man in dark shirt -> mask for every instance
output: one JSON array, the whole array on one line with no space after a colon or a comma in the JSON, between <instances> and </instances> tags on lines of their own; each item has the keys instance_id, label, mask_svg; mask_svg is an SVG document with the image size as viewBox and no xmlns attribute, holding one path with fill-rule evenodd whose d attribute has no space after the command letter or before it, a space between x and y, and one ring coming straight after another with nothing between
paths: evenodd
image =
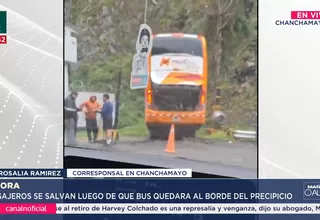
<instances>
[{"instance_id":1,"label":"man in dark shirt","mask_svg":"<svg viewBox=\"0 0 320 220\"><path fill-rule=\"evenodd\" d=\"M76 106L76 98L78 97L78 93L77 92L73 92L67 97L66 97L64 105L65 117L65 125L66 137L66 141L65 145L69 146L73 146L77 145L76 140L77 125L78 117L78 112L82 110Z\"/></svg>"},{"instance_id":2,"label":"man in dark shirt","mask_svg":"<svg viewBox=\"0 0 320 220\"><path fill-rule=\"evenodd\" d=\"M111 130L113 127L113 106L111 102L110 103L110 98L108 94L104 94L103 97L103 101L104 103L101 111L101 115L103 120L103 129L105 133L106 131L106 143L109 144L113 141L112 140Z\"/></svg>"}]
</instances>

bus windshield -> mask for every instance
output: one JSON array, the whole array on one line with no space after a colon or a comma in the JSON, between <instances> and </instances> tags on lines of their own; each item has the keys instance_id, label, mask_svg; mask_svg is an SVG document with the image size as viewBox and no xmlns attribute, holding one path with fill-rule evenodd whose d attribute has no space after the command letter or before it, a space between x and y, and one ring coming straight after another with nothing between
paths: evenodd
<instances>
[{"instance_id":1,"label":"bus windshield","mask_svg":"<svg viewBox=\"0 0 320 220\"><path fill-rule=\"evenodd\" d=\"M153 41L152 51L151 52L152 56L156 55L171 54L185 54L194 56L203 57L202 45L201 40L197 38L181 37L155 37Z\"/></svg>"}]
</instances>

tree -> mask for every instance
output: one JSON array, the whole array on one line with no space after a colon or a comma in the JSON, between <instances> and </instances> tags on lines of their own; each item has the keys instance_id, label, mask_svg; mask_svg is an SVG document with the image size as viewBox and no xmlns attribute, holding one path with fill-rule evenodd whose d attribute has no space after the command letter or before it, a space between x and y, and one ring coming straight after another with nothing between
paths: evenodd
<instances>
[{"instance_id":1,"label":"tree","mask_svg":"<svg viewBox=\"0 0 320 220\"><path fill-rule=\"evenodd\" d=\"M222 86L224 101L228 100L225 107L232 112L242 111L235 117L244 120L241 113L255 108L256 102L254 90L239 92L242 85L255 78L244 76L244 82L234 83L230 81L238 70L242 73L256 71L255 67L248 67L249 61L255 63L256 45L256 27L257 23L256 14L256 3L249 0L182 0L178 1L162 0L154 4L150 1L148 7L147 22L152 28L154 33L171 32L195 33L205 36L208 44L209 62L209 88L208 100L214 100L214 92L217 85ZM80 69L74 78L89 82L99 88L105 89L106 84L116 87L113 83L119 68L124 72L122 99L130 106L130 112L121 111L122 117L125 115L126 125L136 122L136 118L144 116L139 116L144 101L142 91L132 91L129 87L132 55L135 51L135 43L139 26L144 21L144 0L97 0L93 1L87 0L73 0L73 9L71 21L82 28L82 32L78 41L83 59ZM243 100L248 104L242 105L238 100ZM238 124L236 119L234 124Z\"/></svg>"}]
</instances>

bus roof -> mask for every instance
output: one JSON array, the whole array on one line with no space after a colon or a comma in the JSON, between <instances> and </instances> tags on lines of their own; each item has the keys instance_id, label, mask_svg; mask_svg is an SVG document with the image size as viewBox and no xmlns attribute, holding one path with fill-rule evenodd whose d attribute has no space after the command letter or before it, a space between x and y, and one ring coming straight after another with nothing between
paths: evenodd
<instances>
[{"instance_id":1,"label":"bus roof","mask_svg":"<svg viewBox=\"0 0 320 220\"><path fill-rule=\"evenodd\" d=\"M156 37L178 37L193 38L200 38L203 36L194 34L175 33L158 33L160 34L155 34L153 35L154 39Z\"/></svg>"}]
</instances>

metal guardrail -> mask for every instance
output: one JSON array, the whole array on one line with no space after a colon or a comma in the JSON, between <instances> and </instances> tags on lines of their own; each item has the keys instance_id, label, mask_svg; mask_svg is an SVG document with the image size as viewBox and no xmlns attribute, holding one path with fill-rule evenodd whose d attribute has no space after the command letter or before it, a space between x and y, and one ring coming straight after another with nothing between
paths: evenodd
<instances>
[{"instance_id":1,"label":"metal guardrail","mask_svg":"<svg viewBox=\"0 0 320 220\"><path fill-rule=\"evenodd\" d=\"M257 136L256 133L256 131L248 131L240 130L236 130L232 132L232 136L236 139L246 139L255 140Z\"/></svg>"}]
</instances>

